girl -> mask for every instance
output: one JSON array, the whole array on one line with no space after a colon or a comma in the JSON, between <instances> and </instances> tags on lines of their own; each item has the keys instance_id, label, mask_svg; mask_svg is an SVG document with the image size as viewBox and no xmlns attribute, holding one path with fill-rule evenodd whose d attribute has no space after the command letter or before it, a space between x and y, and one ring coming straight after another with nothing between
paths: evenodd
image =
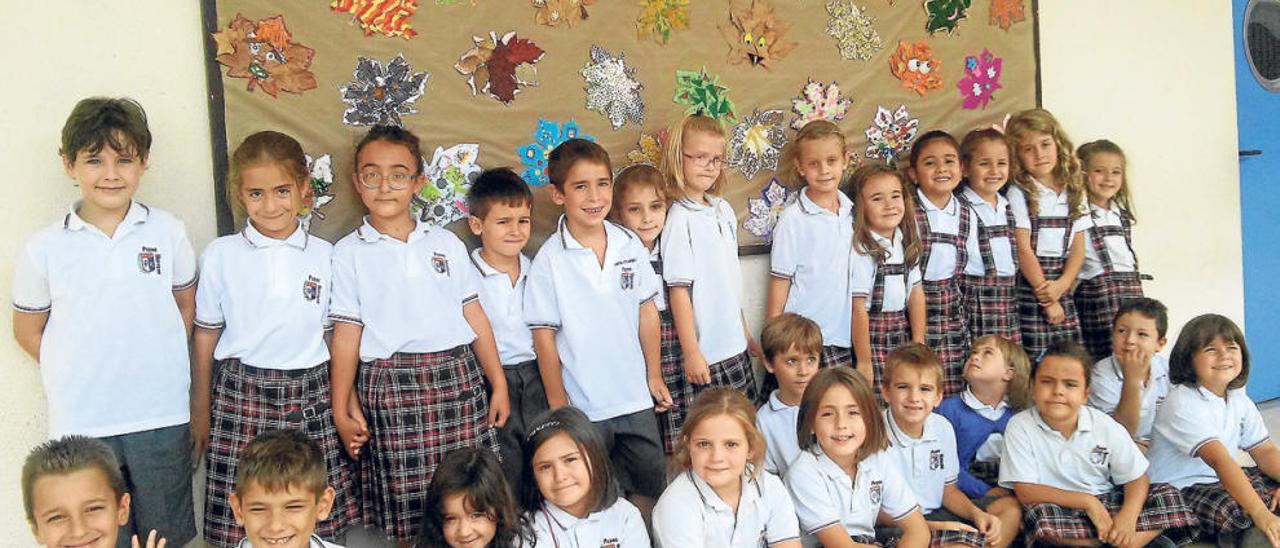
<instances>
[{"instance_id":1,"label":"girl","mask_svg":"<svg viewBox=\"0 0 1280 548\"><path fill-rule=\"evenodd\" d=\"M673 202L668 212L661 242L665 283L670 288L669 303L683 356L684 373L688 382L695 385L731 386L754 400L756 392L753 371L746 351L759 355L758 346L747 330L741 307L741 273L737 257L736 216L728 202L717 195L725 179L722 170L726 138L719 122L702 115L686 115L672 126L662 167Z\"/></svg>"},{"instance_id":2,"label":"girl","mask_svg":"<svg viewBox=\"0 0 1280 548\"><path fill-rule=\"evenodd\" d=\"M524 446L528 464L524 477L535 479L523 486L525 507L532 509L529 518L533 525L536 548L594 548L602 546L621 548L650 547L650 539L639 510L619 494L617 484L612 477L608 453L597 431L585 414L573 407L566 406L549 411L534 421Z\"/></svg>"},{"instance_id":3,"label":"girl","mask_svg":"<svg viewBox=\"0 0 1280 548\"><path fill-rule=\"evenodd\" d=\"M966 322L971 340L987 335L996 335L1017 344L1022 343L1018 319L1016 281L1018 262L1011 231L1015 223L1008 201L1000 192L1008 180L1010 156L1009 144L998 130L988 128L971 131L964 138L960 147L961 162L967 183L959 196L969 209L977 224L966 243L964 275L961 286L965 297Z\"/></svg>"},{"instance_id":4,"label":"girl","mask_svg":"<svg viewBox=\"0 0 1280 548\"><path fill-rule=\"evenodd\" d=\"M813 320L823 329L822 365L853 365L850 336L850 308L843 304L848 285L848 259L853 230L853 203L839 189L850 158L844 135L834 123L823 119L807 123L783 150L781 178L793 188L804 185L797 199L783 209L773 234L766 316L771 319L785 312L792 312Z\"/></svg>"},{"instance_id":5,"label":"girl","mask_svg":"<svg viewBox=\"0 0 1280 548\"><path fill-rule=\"evenodd\" d=\"M765 440L755 426L755 413L751 402L738 392L725 388L713 388L701 394L692 409L682 432L675 460L679 472L656 504L654 516L655 546L662 547L706 546L756 548L764 544L774 548L800 548L798 523L791 499L781 480L761 468L765 450Z\"/></svg>"},{"instance_id":6,"label":"girl","mask_svg":"<svg viewBox=\"0 0 1280 548\"><path fill-rule=\"evenodd\" d=\"M347 453L359 460L365 518L403 546L415 536L422 517L424 495L439 461L452 450L474 446L497 450L494 427L504 425L508 412L507 387L490 326L478 299L477 274L462 243L452 232L420 223L408 214L411 199L424 182L419 141L410 131L394 126L376 126L357 144L352 185L369 212L361 226L338 242L333 251L334 288L329 317L335 322L331 348L334 421Z\"/></svg>"},{"instance_id":7,"label":"girl","mask_svg":"<svg viewBox=\"0 0 1280 548\"><path fill-rule=\"evenodd\" d=\"M325 452L329 486L336 490L332 512L315 530L327 540L342 534L358 517L352 474L340 451L330 407L329 352L323 336L331 327L327 314L331 284L330 243L309 236L297 217L308 191L308 171L302 147L294 138L271 130L249 135L231 156L228 198L242 207L249 220L239 234L224 236L211 243L202 255L193 344L195 365L192 424L197 451L208 447L204 536L214 546L235 546L245 534L237 524L228 498L234 488L236 464L243 449L260 432L277 429L299 429L312 436Z\"/></svg>"},{"instance_id":8,"label":"girl","mask_svg":"<svg viewBox=\"0 0 1280 548\"><path fill-rule=\"evenodd\" d=\"M1242 332L1234 322L1220 315L1206 314L1193 319L1182 328L1170 357L1170 380L1174 385L1164 403L1157 412L1150 452L1153 480L1168 482L1180 489L1187 503L1200 518L1201 531L1206 542L1214 542L1214 535L1220 535L1224 540L1253 528L1260 529L1272 546L1280 546L1280 518L1275 515L1280 474L1280 452L1272 441L1259 411L1244 390L1250 370L1249 352ZM1238 450L1247 451L1257 467L1242 468L1232 456Z\"/></svg>"},{"instance_id":9,"label":"girl","mask_svg":"<svg viewBox=\"0 0 1280 548\"><path fill-rule=\"evenodd\" d=\"M886 455L887 436L879 407L866 378L847 368L825 368L806 387L801 404L797 429L801 452L788 470L786 483L793 497L805 547L846 548L856 546L879 546L874 536L876 519L882 511L903 530L899 545L911 548L928 546L930 533L910 488Z\"/></svg>"},{"instance_id":10,"label":"girl","mask_svg":"<svg viewBox=\"0 0 1280 548\"><path fill-rule=\"evenodd\" d=\"M967 263L967 243L976 230L970 210L955 198L954 191L961 181L959 143L945 131L933 130L914 141L910 151L907 173L916 189L919 207L914 210L914 219L918 226L921 249L920 259L926 307L927 326L925 340L944 366L943 389L944 396L960 392L963 388L962 370L968 351L969 333L960 277Z\"/></svg>"},{"instance_id":11,"label":"girl","mask_svg":"<svg viewBox=\"0 0 1280 548\"><path fill-rule=\"evenodd\" d=\"M852 297L851 334L858 370L874 388L878 399L884 360L889 351L907 341L923 342L925 327L925 306L917 263L919 252L913 201L897 171L885 165L869 164L860 167L852 173L849 193L855 203L854 240L851 251L849 289Z\"/></svg>"},{"instance_id":12,"label":"girl","mask_svg":"<svg viewBox=\"0 0 1280 548\"><path fill-rule=\"evenodd\" d=\"M1090 225L1083 204L1084 193L1078 160L1072 154L1073 146L1057 121L1047 110L1031 109L1014 116L1007 125L1007 139L1015 153L1013 165L1013 183L1006 193L1015 221L1015 239L1021 276L1018 281L1018 306L1022 343L1028 354L1037 354L1057 337L1078 341L1081 337L1078 319L1071 294L1083 261L1083 233Z\"/></svg>"},{"instance_id":13,"label":"girl","mask_svg":"<svg viewBox=\"0 0 1280 548\"><path fill-rule=\"evenodd\" d=\"M490 451L474 448L462 448L451 453L442 460L426 494L425 513L416 546L422 548L445 546L452 548L515 548L532 545L532 532L527 520L516 508L515 501L496 456Z\"/></svg>"},{"instance_id":14,"label":"girl","mask_svg":"<svg viewBox=\"0 0 1280 548\"><path fill-rule=\"evenodd\" d=\"M1141 547L1163 535L1165 546L1186 544L1194 538L1196 519L1176 488L1166 483L1150 484L1147 477L1148 463L1126 429L1106 414L1084 404L1088 394L1090 357L1079 343L1059 339L1046 348L1041 360L1032 367L1031 396L1036 406L1013 417L1006 427L999 479L999 486L1013 490L1023 506L1030 540L1058 544L1104 543L1125 547Z\"/></svg>"},{"instance_id":15,"label":"girl","mask_svg":"<svg viewBox=\"0 0 1280 548\"><path fill-rule=\"evenodd\" d=\"M1126 161L1122 150L1111 141L1099 140L1082 145L1076 153L1083 166L1092 226L1085 232L1084 263L1079 275L1080 281L1074 298L1086 347L1093 356L1100 357L1110 354L1113 321L1121 301L1143 296L1136 256L1132 247L1132 226L1136 221L1126 177Z\"/></svg>"}]
</instances>

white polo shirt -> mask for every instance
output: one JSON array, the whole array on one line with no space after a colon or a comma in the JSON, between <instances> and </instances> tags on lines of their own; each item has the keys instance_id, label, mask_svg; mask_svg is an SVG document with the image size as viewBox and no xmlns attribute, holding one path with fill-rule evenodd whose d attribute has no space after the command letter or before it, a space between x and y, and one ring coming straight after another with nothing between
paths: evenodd
<instances>
[{"instance_id":1,"label":"white polo shirt","mask_svg":"<svg viewBox=\"0 0 1280 548\"><path fill-rule=\"evenodd\" d=\"M660 243L663 260L663 277L667 286L686 286L690 290L699 347L708 364L713 364L743 353L747 348L742 323L741 273L737 253L737 235L736 216L727 201L717 196L707 195L708 205L699 204L687 199L679 200L670 205Z\"/></svg>"},{"instance_id":2,"label":"white polo shirt","mask_svg":"<svg viewBox=\"0 0 1280 548\"><path fill-rule=\"evenodd\" d=\"M998 421L1004 414L1009 405L1006 400L1001 400L997 405L993 407L984 403L966 386L965 390L960 395L961 401L979 415L991 421ZM999 432L992 432L977 450L974 459L978 461L1000 461L1003 450L1003 434Z\"/></svg>"},{"instance_id":3,"label":"white polo shirt","mask_svg":"<svg viewBox=\"0 0 1280 548\"><path fill-rule=\"evenodd\" d=\"M899 521L919 509L914 496L885 451L875 452L858 463L856 477L852 479L816 446L812 451L802 451L788 470L785 482L791 493L803 535L802 544L807 547L821 546L814 534L833 525L842 525L848 535L874 536L876 518L882 509L893 521Z\"/></svg>"},{"instance_id":4,"label":"white polo shirt","mask_svg":"<svg viewBox=\"0 0 1280 548\"><path fill-rule=\"evenodd\" d=\"M245 364L264 369L292 370L310 368L328 361L329 354L323 333L331 327L328 318L328 305L330 297L332 245L307 233L300 224L291 235L282 240L264 236L249 222L241 232L216 239L205 250L201 257L200 281L197 288L195 323L198 327L222 331L213 355L216 360L236 358Z\"/></svg>"},{"instance_id":5,"label":"white polo shirt","mask_svg":"<svg viewBox=\"0 0 1280 548\"><path fill-rule=\"evenodd\" d=\"M497 270L484 261L481 255L481 249L477 248L470 253L471 261L479 273L479 298L493 331L501 363L505 368L535 360L531 332L524 321L524 298L530 262L522 253L517 257L520 271L513 286L507 273Z\"/></svg>"},{"instance_id":6,"label":"white polo shirt","mask_svg":"<svg viewBox=\"0 0 1280 548\"><path fill-rule=\"evenodd\" d=\"M1123 236L1118 234L1104 237L1102 241L1115 272L1132 272L1136 270L1136 259L1131 249ZM1103 273L1103 265L1100 256L1093 246L1093 235L1091 231L1085 231L1085 261L1080 272L1080 279L1092 279ZM1123 210L1113 201L1108 209L1089 204L1092 226L1108 226L1123 227L1122 220Z\"/></svg>"},{"instance_id":7,"label":"white polo shirt","mask_svg":"<svg viewBox=\"0 0 1280 548\"><path fill-rule=\"evenodd\" d=\"M655 273L659 275L659 279L662 289L657 294L655 298L655 304L659 312L668 310L665 285L662 281L661 273L657 270L661 267L661 248L659 242L655 242L654 247L649 250L649 260L652 267L655 263L659 266L655 269Z\"/></svg>"},{"instance_id":8,"label":"white polo shirt","mask_svg":"<svg viewBox=\"0 0 1280 548\"><path fill-rule=\"evenodd\" d=\"M927 514L942 507L943 491L946 485L956 484L959 468L954 429L947 419L936 413L932 413L926 418L921 438L913 438L901 430L891 416L891 411L887 409L882 412L890 445L885 455L896 465L901 476L908 482L923 514Z\"/></svg>"},{"instance_id":9,"label":"white polo shirt","mask_svg":"<svg viewBox=\"0 0 1280 548\"><path fill-rule=\"evenodd\" d=\"M799 193L799 198L784 208L774 230L771 251L770 275L791 280L784 310L811 319L821 327L824 345L851 347L851 310L844 296L848 293L849 273L849 255L853 235L852 202L842 193L837 193L839 204L837 214L817 205L807 196L807 189Z\"/></svg>"},{"instance_id":10,"label":"white polo shirt","mask_svg":"<svg viewBox=\"0 0 1280 548\"><path fill-rule=\"evenodd\" d=\"M366 216L363 224L336 244L333 253L333 289L329 317L334 321L361 325L360 359L365 362L387 358L398 352L425 353L445 351L474 341L475 335L462 313L463 306L478 298L478 278L462 242L451 231L418 221L405 242L382 234L372 227Z\"/></svg>"},{"instance_id":11,"label":"white polo shirt","mask_svg":"<svg viewBox=\"0 0 1280 548\"><path fill-rule=\"evenodd\" d=\"M779 391L775 389L766 403L759 407L756 417L756 424L766 442L766 452L762 467L767 471L784 477L789 465L800 452L797 435L797 427L799 407L786 405L779 398Z\"/></svg>"},{"instance_id":12,"label":"white polo shirt","mask_svg":"<svg viewBox=\"0 0 1280 548\"><path fill-rule=\"evenodd\" d=\"M1138 425L1134 438L1138 440L1147 440L1151 438L1153 425L1158 409L1164 402L1170 390L1169 367L1167 358L1157 354L1152 356L1148 380L1141 389L1141 400ZM1123 374L1113 355L1097 362L1092 368L1088 404L1108 414L1113 414L1119 404L1123 386Z\"/></svg>"},{"instance_id":13,"label":"white polo shirt","mask_svg":"<svg viewBox=\"0 0 1280 548\"><path fill-rule=\"evenodd\" d=\"M1061 193L1057 193L1042 183L1035 181L1038 197L1038 217L1069 217L1071 213L1068 200L1068 192L1065 186ZM1050 258L1065 257L1069 250L1064 249L1065 228L1040 227L1036 242L1036 256ZM1007 191L1007 198L1014 217L1015 228L1031 230L1031 220L1026 196L1020 187L1015 184L1010 184ZM1076 233L1085 231L1092 225L1088 214L1083 214L1070 224L1072 236Z\"/></svg>"},{"instance_id":14,"label":"white polo shirt","mask_svg":"<svg viewBox=\"0 0 1280 548\"><path fill-rule=\"evenodd\" d=\"M789 493L781 480L772 473L763 472L754 480L745 473L741 480L741 490L736 513L719 497L709 485L692 471L686 470L676 476L658 500L653 512L654 544L656 548L712 547L737 548L756 548L800 538L799 527L794 507Z\"/></svg>"},{"instance_id":15,"label":"white polo shirt","mask_svg":"<svg viewBox=\"0 0 1280 548\"><path fill-rule=\"evenodd\" d=\"M872 255L859 253L856 247L851 251L850 262L850 279L849 283L850 293L853 298L864 298L867 311L872 309L872 295L878 266ZM905 309L909 291L921 281L919 266L914 266L904 275L885 275L884 282L883 305L882 310L886 312L895 312ZM904 259L903 236L900 229L895 229L892 242L873 232L873 240L888 251L884 259L885 264L902 264Z\"/></svg>"},{"instance_id":16,"label":"white polo shirt","mask_svg":"<svg viewBox=\"0 0 1280 548\"><path fill-rule=\"evenodd\" d=\"M640 306L653 299L662 288L649 262L649 254L636 235L617 225L605 220L607 242L603 268L594 252L574 239L561 215L557 231L546 239L531 264L526 287L524 318L530 329L554 329L556 346L561 362L563 383L570 403L584 412L593 421L600 421L650 408L652 402L647 386L646 366L639 339Z\"/></svg>"},{"instance_id":17,"label":"white polo shirt","mask_svg":"<svg viewBox=\"0 0 1280 548\"><path fill-rule=\"evenodd\" d=\"M313 534L310 538L308 544L308 548L344 548L343 546L333 543L328 542ZM237 548L253 548L253 546L246 537L237 544Z\"/></svg>"},{"instance_id":18,"label":"white polo shirt","mask_svg":"<svg viewBox=\"0 0 1280 548\"><path fill-rule=\"evenodd\" d=\"M1149 454L1152 466L1151 478L1153 482L1167 482L1180 489L1195 484L1220 482L1215 470L1198 457L1197 452L1209 441L1218 441L1230 452L1237 450L1249 451L1268 441L1269 433L1257 407L1248 396L1244 388L1228 390L1225 398L1220 398L1205 388L1177 385L1172 387L1165 402L1157 412Z\"/></svg>"},{"instance_id":19,"label":"white polo shirt","mask_svg":"<svg viewBox=\"0 0 1280 548\"><path fill-rule=\"evenodd\" d=\"M619 497L613 505L602 511L591 513L583 518L577 518L549 502L544 502L543 507L530 514L535 536L535 545L539 548L596 548L605 547L628 548L647 548L651 546L648 532L639 510L624 498Z\"/></svg>"},{"instance_id":20,"label":"white polo shirt","mask_svg":"<svg viewBox=\"0 0 1280 548\"><path fill-rule=\"evenodd\" d=\"M168 213L134 201L110 238L74 213L81 203L76 202L65 216L30 239L16 257L12 282L12 305L17 312L50 314L41 341L39 366L48 406L48 437L56 438L70 434L104 437L182 424L189 421L189 360L186 330L172 292L192 287L196 281L196 261L182 222Z\"/></svg>"},{"instance_id":21,"label":"white polo shirt","mask_svg":"<svg viewBox=\"0 0 1280 548\"><path fill-rule=\"evenodd\" d=\"M929 230L937 234L956 235L960 230L961 212L965 205L953 195L949 195L949 201L944 207L940 208L927 198L921 190L917 189L917 204L927 217ZM955 274L958 255L956 247L950 243L936 242L931 246L929 260L922 273L924 280L935 281L950 279ZM976 219L972 214L969 218L968 240L974 240L977 230ZM923 239L925 226L918 226L918 232Z\"/></svg>"},{"instance_id":22,"label":"white polo shirt","mask_svg":"<svg viewBox=\"0 0 1280 548\"><path fill-rule=\"evenodd\" d=\"M966 187L961 193L969 201L970 213L986 227L1000 227L1009 224L1006 212L1010 202L1004 195L997 193L994 207L971 189ZM989 238L989 243L997 276L1011 276L1017 273L1014 254L1015 247L1012 238L1012 227L1010 227L1010 235ZM966 243L967 253L967 260L964 272L969 275L982 276L986 274L976 226Z\"/></svg>"},{"instance_id":23,"label":"white polo shirt","mask_svg":"<svg viewBox=\"0 0 1280 548\"><path fill-rule=\"evenodd\" d=\"M1101 411L1088 406L1081 406L1078 411L1077 429L1068 440L1047 425L1034 407L1019 413L1010 419L1005 431L1005 446L1000 468L999 486L1012 489L1014 483L1034 483L1065 490L1100 495L1140 477L1147 471L1148 462L1123 426Z\"/></svg>"}]
</instances>

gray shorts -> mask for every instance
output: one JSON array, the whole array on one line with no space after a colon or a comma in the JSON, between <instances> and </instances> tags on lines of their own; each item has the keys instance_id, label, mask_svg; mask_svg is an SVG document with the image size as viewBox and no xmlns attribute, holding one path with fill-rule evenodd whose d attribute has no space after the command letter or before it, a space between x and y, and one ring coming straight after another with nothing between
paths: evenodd
<instances>
[{"instance_id":1,"label":"gray shorts","mask_svg":"<svg viewBox=\"0 0 1280 548\"><path fill-rule=\"evenodd\" d=\"M613 472L625 494L657 498L662 492L665 482L665 456L660 440L657 419L651 408L593 423L598 427L606 445L605 449L610 454Z\"/></svg>"},{"instance_id":2,"label":"gray shorts","mask_svg":"<svg viewBox=\"0 0 1280 548\"><path fill-rule=\"evenodd\" d=\"M127 489L131 496L130 521L121 529L117 542L117 548L131 547L130 537L136 534L141 541L153 529L166 540L168 546L183 546L196 536L192 491L191 439L189 425L185 424L101 438L112 449L120 463Z\"/></svg>"},{"instance_id":3,"label":"gray shorts","mask_svg":"<svg viewBox=\"0 0 1280 548\"><path fill-rule=\"evenodd\" d=\"M504 368L504 374L507 383L510 408L510 414L505 425L497 430L498 439L503 471L513 492L518 494L525 480L523 472L526 458L523 454L522 446L530 424L537 417L548 410L548 406L542 381L535 361L531 361Z\"/></svg>"}]
</instances>

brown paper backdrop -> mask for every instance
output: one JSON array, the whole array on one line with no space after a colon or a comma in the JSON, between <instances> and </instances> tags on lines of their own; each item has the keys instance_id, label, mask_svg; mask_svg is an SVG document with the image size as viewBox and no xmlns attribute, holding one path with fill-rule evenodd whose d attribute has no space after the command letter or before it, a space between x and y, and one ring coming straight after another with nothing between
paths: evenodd
<instances>
[{"instance_id":1,"label":"brown paper backdrop","mask_svg":"<svg viewBox=\"0 0 1280 548\"><path fill-rule=\"evenodd\" d=\"M787 138L793 137L791 99L799 96L807 78L825 82L838 81L844 96L854 99L848 114L840 123L853 150L865 157L865 132L880 105L892 110L903 104L920 123L920 132L941 127L960 137L966 130L1001 122L1006 115L1039 104L1035 0L1024 0L1026 19L1005 30L988 23L992 0L975 0L953 33L925 31L926 13L920 0L865 0L858 3L873 18L884 48L867 61L842 59L826 29L829 16L822 0L773 0L780 20L790 24L786 39L798 45L770 68L728 63L728 47L717 25L728 24L730 4L740 10L751 0L689 0L689 28L673 32L667 45L637 35L635 21L641 9L636 0L598 0L587 8L590 16L573 27L535 24L535 9L528 0L480 0L474 7L465 0L443 6L424 0L409 22L419 35L409 39L365 34L350 15L332 13L327 2L312 0L203 0L218 199L219 231L227 234L244 221L233 218L224 193L227 155L247 135L267 128L282 131L297 138L310 155L332 154L334 200L322 208L325 218L312 220L312 232L334 242L359 224L363 208L351 187L352 147L368 128L343 124L339 87L351 81L358 55L385 63L402 53L415 70L429 72L424 95L413 104L418 112L404 117L403 124L422 138L428 163L436 146L479 143L478 163L483 167L508 166L522 170L516 148L530 142L538 117L561 123L571 119L611 153L616 169L627 164L626 153L636 148L642 128L629 121L616 131L602 114L585 109L583 69L593 43L616 55L622 53L643 87L644 131L653 132L667 126L686 106L674 104L675 71L706 69L728 87L740 120L754 108L786 110ZM316 50L311 67L319 86L300 95L281 92L275 99L260 89L247 91L247 79L226 77L227 69L214 60L215 45L208 34L226 28L237 13L253 21L282 14L293 41ZM547 52L536 65L540 86L526 87L506 106L483 93L475 97L454 64L473 45L472 36L488 36L491 30L500 36L512 30ZM941 63L942 86L923 97L901 86L887 65L900 40L915 42L925 38ZM965 56L979 54L985 47L1003 59L1001 88L985 109L964 110L957 86ZM737 169L726 168L729 178L724 193L742 221L748 213L747 198L757 197L774 173L764 169L748 182ZM532 252L552 229L560 210L536 187L534 236L526 250ZM742 253L768 252L756 237L740 229ZM462 234L461 222L449 227Z\"/></svg>"}]
</instances>

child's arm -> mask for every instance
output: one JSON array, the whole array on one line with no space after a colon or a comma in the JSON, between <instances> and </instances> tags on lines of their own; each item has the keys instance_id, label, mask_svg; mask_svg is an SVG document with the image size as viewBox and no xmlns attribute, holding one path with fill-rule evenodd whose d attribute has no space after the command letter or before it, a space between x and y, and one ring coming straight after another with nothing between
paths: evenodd
<instances>
[{"instance_id":1,"label":"child's arm","mask_svg":"<svg viewBox=\"0 0 1280 548\"><path fill-rule=\"evenodd\" d=\"M748 328L745 318L745 313L740 310L740 316L744 337L747 343L748 354L751 356L763 359L763 351L759 344Z\"/></svg>"},{"instance_id":2,"label":"child's arm","mask_svg":"<svg viewBox=\"0 0 1280 548\"><path fill-rule=\"evenodd\" d=\"M783 313L791 284L791 279L774 275L770 275L767 292L766 309L766 320L771 319Z\"/></svg>"},{"instance_id":3,"label":"child's arm","mask_svg":"<svg viewBox=\"0 0 1280 548\"><path fill-rule=\"evenodd\" d=\"M852 331L851 336L853 344L857 371L863 374L869 383L874 383L869 327L869 315L866 309L866 297L853 297L851 319Z\"/></svg>"},{"instance_id":4,"label":"child's arm","mask_svg":"<svg viewBox=\"0 0 1280 548\"><path fill-rule=\"evenodd\" d=\"M502 427L510 414L508 389L491 326L478 299L474 299L463 305L463 316L477 337L471 345L492 392L489 404L488 423L494 427Z\"/></svg>"},{"instance_id":5,"label":"child's arm","mask_svg":"<svg viewBox=\"0 0 1280 548\"><path fill-rule=\"evenodd\" d=\"M1014 228L1013 232L1015 240L1019 271L1031 287L1040 288L1046 280L1037 256L1031 242L1031 230L1024 228Z\"/></svg>"},{"instance_id":6,"label":"child's arm","mask_svg":"<svg viewBox=\"0 0 1280 548\"><path fill-rule=\"evenodd\" d=\"M194 283L186 288L172 291L178 309L184 325L184 332L189 341L192 334L193 324L195 313L195 300L196 288Z\"/></svg>"},{"instance_id":7,"label":"child's arm","mask_svg":"<svg viewBox=\"0 0 1280 548\"><path fill-rule=\"evenodd\" d=\"M358 402L358 398L354 398L354 385L359 359L359 350L363 327L359 324L342 321L335 321L330 351L330 377L332 408L334 421L345 450L353 458L358 458L360 448L368 438L367 423Z\"/></svg>"},{"instance_id":8,"label":"child's arm","mask_svg":"<svg viewBox=\"0 0 1280 548\"><path fill-rule=\"evenodd\" d=\"M1112 518L1100 500L1096 497L1087 493L1063 490L1040 484L1017 482L1013 484L1014 494L1023 506L1046 503L1058 505L1065 508L1084 510L1098 532L1100 539L1106 537L1112 526Z\"/></svg>"},{"instance_id":9,"label":"child's arm","mask_svg":"<svg viewBox=\"0 0 1280 548\"><path fill-rule=\"evenodd\" d=\"M912 342L924 344L927 326L926 309L926 303L923 291L922 284L917 284L910 290L907 301L907 310Z\"/></svg>"},{"instance_id":10,"label":"child's arm","mask_svg":"<svg viewBox=\"0 0 1280 548\"><path fill-rule=\"evenodd\" d=\"M897 525L902 529L903 533L897 545L906 548L924 548L929 545L931 535L928 524L919 510L915 510L903 518L897 521Z\"/></svg>"},{"instance_id":11,"label":"child's arm","mask_svg":"<svg viewBox=\"0 0 1280 548\"><path fill-rule=\"evenodd\" d=\"M853 541L849 534L841 523L835 523L814 533L821 546L825 548L861 548L869 545L860 544Z\"/></svg>"},{"instance_id":12,"label":"child's arm","mask_svg":"<svg viewBox=\"0 0 1280 548\"><path fill-rule=\"evenodd\" d=\"M1114 546L1128 546L1132 544L1136 530L1136 522L1144 504L1147 498L1149 483L1149 478L1145 474L1136 479L1124 484L1124 498L1121 509L1113 516L1113 526L1105 536L1100 533L1099 539Z\"/></svg>"},{"instance_id":13,"label":"child's arm","mask_svg":"<svg viewBox=\"0 0 1280 548\"><path fill-rule=\"evenodd\" d=\"M190 395L190 428L193 446L192 462L194 466L198 466L207 446L210 430L210 417L211 377L214 351L223 329L199 327L194 331L192 346L192 371Z\"/></svg>"},{"instance_id":14,"label":"child's arm","mask_svg":"<svg viewBox=\"0 0 1280 548\"><path fill-rule=\"evenodd\" d=\"M673 404L670 393L663 379L661 370L660 327L660 320L656 305L652 299L642 304L640 308L639 336L645 363L647 381L650 393L655 402L654 412L663 412L670 408Z\"/></svg>"},{"instance_id":15,"label":"child's arm","mask_svg":"<svg viewBox=\"0 0 1280 548\"><path fill-rule=\"evenodd\" d=\"M1002 525L999 519L977 507L956 484L949 484L944 486L942 502L944 508L961 518L973 523L978 532L982 533L989 539L1000 538Z\"/></svg>"},{"instance_id":16,"label":"child's arm","mask_svg":"<svg viewBox=\"0 0 1280 548\"><path fill-rule=\"evenodd\" d=\"M1265 534L1273 546L1280 545L1280 520L1255 492L1250 481L1238 463L1227 450L1223 444L1215 439L1203 444L1197 453L1198 457L1215 470L1224 488L1252 520L1254 524ZM1252 457L1256 451L1263 460L1257 462L1260 468L1270 476L1277 466L1274 446L1268 442L1262 445L1271 447L1265 450L1260 446L1250 451Z\"/></svg>"},{"instance_id":17,"label":"child's arm","mask_svg":"<svg viewBox=\"0 0 1280 548\"><path fill-rule=\"evenodd\" d=\"M1056 280L1047 280L1043 286L1038 287L1038 292L1043 292L1043 298L1052 301L1057 301L1075 284L1084 261L1084 232L1077 232L1072 238L1069 246L1066 261L1061 275Z\"/></svg>"},{"instance_id":18,"label":"child's arm","mask_svg":"<svg viewBox=\"0 0 1280 548\"><path fill-rule=\"evenodd\" d=\"M39 364L40 358L40 347L44 330L49 318L49 312L29 313L15 310L12 315L12 328L14 337L22 349Z\"/></svg>"},{"instance_id":19,"label":"child's arm","mask_svg":"<svg viewBox=\"0 0 1280 548\"><path fill-rule=\"evenodd\" d=\"M555 340L555 330L548 328L532 328L532 334L537 364L549 407L553 409L569 405L568 397L563 384L562 373L562 368Z\"/></svg>"},{"instance_id":20,"label":"child's arm","mask_svg":"<svg viewBox=\"0 0 1280 548\"><path fill-rule=\"evenodd\" d=\"M684 285L671 285L669 293L669 306L673 317L673 321L683 353L685 375L690 383L701 385L710 384L709 366L700 350L695 328L690 286Z\"/></svg>"},{"instance_id":21,"label":"child's arm","mask_svg":"<svg viewBox=\"0 0 1280 548\"><path fill-rule=\"evenodd\" d=\"M1146 376L1141 373L1152 358L1152 353L1139 348L1135 348L1131 350L1124 350L1113 356L1124 375L1122 382L1119 399L1112 414L1113 418L1118 422L1129 432L1130 436L1135 436L1140 420L1142 400L1141 389Z\"/></svg>"}]
</instances>

